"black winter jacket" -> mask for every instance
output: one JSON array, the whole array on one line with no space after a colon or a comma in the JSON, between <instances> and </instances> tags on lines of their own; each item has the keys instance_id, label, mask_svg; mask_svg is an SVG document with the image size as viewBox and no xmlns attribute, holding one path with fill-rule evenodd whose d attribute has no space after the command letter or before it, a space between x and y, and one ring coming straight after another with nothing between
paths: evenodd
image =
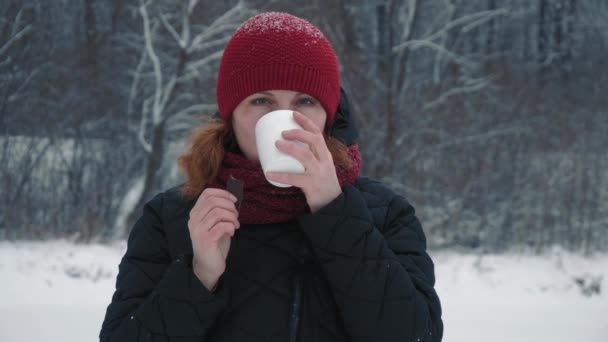
<instances>
[{"instance_id":1,"label":"black winter jacket","mask_svg":"<svg viewBox=\"0 0 608 342\"><path fill-rule=\"evenodd\" d=\"M169 341L196 342L258 341L303 342L344 341L440 341L443 333L440 302L434 289L434 265L427 253L425 236L412 206L403 198L377 182L361 177L352 185L344 186L340 196L314 214L306 214L291 222L276 224L242 225L233 237L224 274L220 278L216 291L212 293L198 280L191 268L192 250L188 227L189 212L196 201L182 198L177 187L159 194L146 204L142 215L130 233L127 251L120 263L115 292L108 307L100 334L101 342Z\"/></svg>"}]
</instances>

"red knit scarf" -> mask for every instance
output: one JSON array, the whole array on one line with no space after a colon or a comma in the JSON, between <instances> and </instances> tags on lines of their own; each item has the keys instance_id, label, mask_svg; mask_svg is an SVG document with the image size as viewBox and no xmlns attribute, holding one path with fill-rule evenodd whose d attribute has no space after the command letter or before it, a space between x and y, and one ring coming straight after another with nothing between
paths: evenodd
<instances>
[{"instance_id":1,"label":"red knit scarf","mask_svg":"<svg viewBox=\"0 0 608 342\"><path fill-rule=\"evenodd\" d=\"M227 181L231 176L244 182L244 194L239 213L239 222L246 224L253 224L276 223L288 221L308 212L309 208L303 192L297 187L282 188L274 186L267 181L260 166L257 162L251 161L239 154L227 151L215 182L210 183L209 187L225 189ZM340 185L352 184L359 175L361 160L357 144L349 145L348 153L352 161L351 168L335 167Z\"/></svg>"}]
</instances>

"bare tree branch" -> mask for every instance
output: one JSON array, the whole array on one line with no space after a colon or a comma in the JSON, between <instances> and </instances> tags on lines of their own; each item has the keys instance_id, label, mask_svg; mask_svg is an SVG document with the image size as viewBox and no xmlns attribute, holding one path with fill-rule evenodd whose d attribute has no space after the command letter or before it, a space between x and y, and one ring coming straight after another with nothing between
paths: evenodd
<instances>
[{"instance_id":1,"label":"bare tree branch","mask_svg":"<svg viewBox=\"0 0 608 342\"><path fill-rule=\"evenodd\" d=\"M184 41L183 37L179 35L172 25L169 23L165 15L161 13L160 16L162 22L165 27L168 31L173 37L178 44L181 49L185 49L186 45L186 41ZM188 19L184 19L185 22Z\"/></svg>"},{"instance_id":2,"label":"bare tree branch","mask_svg":"<svg viewBox=\"0 0 608 342\"><path fill-rule=\"evenodd\" d=\"M133 80L131 84L127 106L127 114L129 117L132 116L134 104L136 100L137 93L139 86L143 69L144 67L147 55L145 49L142 49L141 52L138 64L135 71L133 73Z\"/></svg>"},{"instance_id":3,"label":"bare tree branch","mask_svg":"<svg viewBox=\"0 0 608 342\"><path fill-rule=\"evenodd\" d=\"M32 26L29 24L17 32L8 39L0 48L0 56L6 53L11 46L21 39L28 33L32 30Z\"/></svg>"},{"instance_id":4,"label":"bare tree branch","mask_svg":"<svg viewBox=\"0 0 608 342\"><path fill-rule=\"evenodd\" d=\"M153 66L155 78L155 89L153 107L153 122L160 122L162 118L162 109L161 105L163 94L162 95L163 83L163 78L161 64L159 59L155 51L153 43L153 33L155 29L150 27L150 20L148 15L147 6L142 0L140 0L141 5L139 8L143 20L145 44L146 50Z\"/></svg>"},{"instance_id":5,"label":"bare tree branch","mask_svg":"<svg viewBox=\"0 0 608 342\"><path fill-rule=\"evenodd\" d=\"M139 141L145 152L149 154L152 153L152 148L150 144L146 141L145 136L146 129L148 121L148 117L146 114L150 105L150 99L145 99L142 104L142 115L140 123L140 128L138 131L138 137Z\"/></svg>"},{"instance_id":6,"label":"bare tree branch","mask_svg":"<svg viewBox=\"0 0 608 342\"><path fill-rule=\"evenodd\" d=\"M509 14L507 10L503 8L493 10L483 11L466 15L447 23L434 33L424 38L423 40L432 41L439 38L446 33L456 27L468 23L466 26L467 30L468 30L489 20L497 16ZM393 51L396 51L407 48L413 45L420 44L410 41L406 41L393 46Z\"/></svg>"},{"instance_id":7,"label":"bare tree branch","mask_svg":"<svg viewBox=\"0 0 608 342\"><path fill-rule=\"evenodd\" d=\"M424 110L428 110L439 105L443 103L450 97L456 95L467 93L472 93L480 90L485 88L490 85L490 81L486 78L472 80L464 85L463 86L453 87L447 91L442 93L438 98L425 104L423 108Z\"/></svg>"},{"instance_id":8,"label":"bare tree branch","mask_svg":"<svg viewBox=\"0 0 608 342\"><path fill-rule=\"evenodd\" d=\"M45 68L47 63L38 66L30 72L26 78L12 94L8 97L7 102L13 102L20 98L20 97L25 89L36 76Z\"/></svg>"},{"instance_id":9,"label":"bare tree branch","mask_svg":"<svg viewBox=\"0 0 608 342\"><path fill-rule=\"evenodd\" d=\"M215 61L220 59L223 53L221 50L209 55L208 55L203 58L189 64L187 68L189 72L194 72L198 69L205 65L209 64Z\"/></svg>"}]
</instances>

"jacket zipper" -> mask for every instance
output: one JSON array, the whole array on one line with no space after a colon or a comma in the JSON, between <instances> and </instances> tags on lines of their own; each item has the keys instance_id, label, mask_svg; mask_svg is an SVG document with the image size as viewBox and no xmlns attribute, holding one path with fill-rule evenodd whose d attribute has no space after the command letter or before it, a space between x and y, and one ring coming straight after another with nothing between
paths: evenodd
<instances>
[{"instance_id":1,"label":"jacket zipper","mask_svg":"<svg viewBox=\"0 0 608 342\"><path fill-rule=\"evenodd\" d=\"M295 279L294 300L292 306L292 311L290 319L290 327L289 342L296 342L297 335L299 326L301 301L301 279L300 274L296 274Z\"/></svg>"},{"instance_id":2,"label":"jacket zipper","mask_svg":"<svg viewBox=\"0 0 608 342\"><path fill-rule=\"evenodd\" d=\"M301 269L297 269L295 274L294 285L294 297L292 305L292 310L290 318L289 331L289 342L296 342L299 326L301 311L302 283L302 278ZM303 265L306 261L307 252L304 240L300 247L298 253L299 266Z\"/></svg>"}]
</instances>

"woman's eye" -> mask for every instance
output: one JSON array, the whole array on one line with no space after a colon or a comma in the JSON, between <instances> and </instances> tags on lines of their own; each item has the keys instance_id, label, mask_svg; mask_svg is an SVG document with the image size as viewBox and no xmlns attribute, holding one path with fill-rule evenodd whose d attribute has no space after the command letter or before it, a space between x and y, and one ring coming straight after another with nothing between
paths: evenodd
<instances>
[{"instance_id":1,"label":"woman's eye","mask_svg":"<svg viewBox=\"0 0 608 342\"><path fill-rule=\"evenodd\" d=\"M271 101L269 99L265 98L254 98L251 103L254 105L266 105L271 104Z\"/></svg>"},{"instance_id":2,"label":"woman's eye","mask_svg":"<svg viewBox=\"0 0 608 342\"><path fill-rule=\"evenodd\" d=\"M296 102L300 105L315 105L315 101L311 98L301 98Z\"/></svg>"}]
</instances>

